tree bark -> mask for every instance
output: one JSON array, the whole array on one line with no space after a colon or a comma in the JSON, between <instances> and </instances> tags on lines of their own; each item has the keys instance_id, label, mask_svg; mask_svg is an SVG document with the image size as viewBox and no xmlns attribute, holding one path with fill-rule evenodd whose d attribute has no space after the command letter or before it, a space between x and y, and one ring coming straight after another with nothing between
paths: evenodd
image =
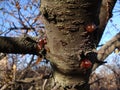
<instances>
[{"instance_id":1,"label":"tree bark","mask_svg":"<svg viewBox=\"0 0 120 90\"><path fill-rule=\"evenodd\" d=\"M92 67L86 70L80 68L80 63L83 58L81 56L84 51L85 56L87 52L93 52L93 49L95 49L98 42L99 38L96 40L99 30L98 26L99 24L99 15L101 3L101 0L41 0L41 10L43 17L43 21L47 29L46 31L47 39L47 46L50 50L50 52L47 52L47 54L46 58L50 60L54 69L53 78L54 76L54 78L51 83L51 90L90 90L88 82ZM38 51L36 50L37 42L29 37L14 38L10 37L0 37L1 44L0 45L0 51L4 53L10 53L27 54L25 53L34 54L38 54ZM87 31L86 29L87 25L91 25L94 24L95 26L95 30L91 32ZM99 52L101 52L102 51L98 51L98 56L98 60L101 59L100 56L101 55ZM104 58L101 58L103 59L107 56L106 53ZM106 50L106 47L102 49ZM116 45L119 46L119 44ZM112 49L111 48L110 53ZM97 59L97 57L94 58Z\"/></svg>"},{"instance_id":2,"label":"tree bark","mask_svg":"<svg viewBox=\"0 0 120 90\"><path fill-rule=\"evenodd\" d=\"M84 86L85 83L88 82L91 70L88 70L85 74L84 71L80 69L80 59L81 61L80 53L81 55L82 51L87 52L92 51L96 46L97 41L96 38L96 33L98 29L96 28L96 30L91 33L92 32L87 32L85 29L86 25L91 24L95 24L98 28L99 22L99 14L101 2L101 0L91 0L93 1L85 0L42 0L41 3L41 11L43 15L43 21L47 29L46 32L48 40L47 46L50 48L50 53L47 53L47 57L53 64L55 70L54 77L56 83L58 84L66 90L69 88L80 90L83 90L82 88L84 88L80 86ZM85 89L84 90L88 90L89 89L89 85L86 84L87 88Z\"/></svg>"},{"instance_id":3,"label":"tree bark","mask_svg":"<svg viewBox=\"0 0 120 90\"><path fill-rule=\"evenodd\" d=\"M74 0L60 1L62 0L55 1L57 0L51 1L47 0L43 0L42 2L41 0L41 12L43 12L44 20L45 26L46 24L47 32L48 43L47 45L50 49L51 53L50 51L49 55L52 59L53 55L56 59L60 59L61 60L57 60L51 59L55 62L59 61L60 62L67 62L64 68L63 68L62 72L68 73L72 71L68 69L71 67L72 68L72 64L76 65L75 66L73 69L76 68L78 68L78 58L73 58L81 51L90 51L94 48L95 48L96 41L95 32L91 33L88 33L85 29L86 24L92 23L96 23L94 24L98 25L98 14L97 14L99 9L98 7L100 3L100 0L92 0L93 2L85 0L84 1L80 0L77 0L77 2ZM56 63L57 65L57 67L62 67L60 63ZM70 64L69 66L69 62L68 62L71 58ZM74 62L71 63L71 62L72 61ZM75 60L72 60L73 59Z\"/></svg>"},{"instance_id":4,"label":"tree bark","mask_svg":"<svg viewBox=\"0 0 120 90\"><path fill-rule=\"evenodd\" d=\"M37 43L33 38L29 37L5 37L1 36L0 39L1 44L0 45L0 52L7 53L22 54L33 54L37 55L38 54L36 46Z\"/></svg>"},{"instance_id":5,"label":"tree bark","mask_svg":"<svg viewBox=\"0 0 120 90\"><path fill-rule=\"evenodd\" d=\"M97 44L100 39L100 37L101 35L98 34L103 34L98 30L100 30L98 24L99 26L99 18L101 2L103 1L99 0L53 0L41 0L41 10L43 17L43 21L47 30L46 29L47 39L47 45L49 49L50 47L50 51L51 52L47 53L47 57L52 63L54 67L54 79L52 83L54 82L56 86L52 89L52 90L56 90L55 88L62 90L70 90L68 89L75 90L90 90L88 82L91 71L91 69L89 69L85 71L80 68L80 62L82 59L81 54L83 53L81 52L89 53L87 52L92 52L93 49L95 49ZM86 31L86 26L93 24L94 24L96 28L93 32ZM97 60L97 54L93 59L96 58ZM101 27L103 30L103 25ZM103 22L105 18L106 19L105 17L103 20ZM112 8L114 5L113 3L113 5Z\"/></svg>"}]
</instances>

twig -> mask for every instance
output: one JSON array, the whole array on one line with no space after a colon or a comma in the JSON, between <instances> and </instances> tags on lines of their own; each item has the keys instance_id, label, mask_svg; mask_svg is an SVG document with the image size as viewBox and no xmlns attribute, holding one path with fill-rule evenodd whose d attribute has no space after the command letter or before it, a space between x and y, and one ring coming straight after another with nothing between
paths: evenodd
<instances>
[{"instance_id":1,"label":"twig","mask_svg":"<svg viewBox=\"0 0 120 90\"><path fill-rule=\"evenodd\" d=\"M45 90L45 87L47 83L48 79L45 79L42 87L42 90Z\"/></svg>"},{"instance_id":2,"label":"twig","mask_svg":"<svg viewBox=\"0 0 120 90\"><path fill-rule=\"evenodd\" d=\"M27 90L33 90L33 86L32 86Z\"/></svg>"},{"instance_id":3,"label":"twig","mask_svg":"<svg viewBox=\"0 0 120 90\"><path fill-rule=\"evenodd\" d=\"M42 76L31 78L26 78L23 80L17 80L14 82L21 83L30 83L43 79L43 75L40 75Z\"/></svg>"},{"instance_id":4,"label":"twig","mask_svg":"<svg viewBox=\"0 0 120 90\"><path fill-rule=\"evenodd\" d=\"M8 86L8 84L5 84L0 90L5 90Z\"/></svg>"},{"instance_id":5,"label":"twig","mask_svg":"<svg viewBox=\"0 0 120 90\"><path fill-rule=\"evenodd\" d=\"M88 84L91 85L101 80L102 79L104 78L98 78L98 79Z\"/></svg>"}]
</instances>

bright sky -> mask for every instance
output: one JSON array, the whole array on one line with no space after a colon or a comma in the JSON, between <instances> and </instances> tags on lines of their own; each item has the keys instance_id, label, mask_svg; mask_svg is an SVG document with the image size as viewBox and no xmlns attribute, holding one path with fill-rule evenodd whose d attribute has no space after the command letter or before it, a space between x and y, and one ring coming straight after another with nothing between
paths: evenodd
<instances>
[{"instance_id":1,"label":"bright sky","mask_svg":"<svg viewBox=\"0 0 120 90\"><path fill-rule=\"evenodd\" d=\"M5 36L3 35L10 36L18 36L25 32L25 31L24 29L21 34L21 31L22 30L11 30L11 32L9 28L17 26L15 27L23 27L23 25L21 23L19 18L21 18L21 19L24 23L26 26L30 27L31 24L36 30L36 31L41 28L35 26L39 26L40 24L40 20L33 24L32 24L35 18L36 18L40 11L39 10L40 4L40 0L18 0L19 2L20 8L21 6L20 13L18 13L18 9L16 8L16 4L17 0L4 0L6 1L2 0L4 1L0 1L0 36L3 32L5 33L1 35ZM32 32L32 31L27 34L29 34L33 36L37 35L34 33L36 32ZM37 24L39 25L36 25ZM10 33L7 33L8 32Z\"/></svg>"}]
</instances>

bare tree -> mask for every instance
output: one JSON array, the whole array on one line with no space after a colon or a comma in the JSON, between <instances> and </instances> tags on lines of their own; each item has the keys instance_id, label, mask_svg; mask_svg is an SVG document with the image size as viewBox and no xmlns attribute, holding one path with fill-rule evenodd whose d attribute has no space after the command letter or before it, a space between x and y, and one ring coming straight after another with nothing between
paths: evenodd
<instances>
[{"instance_id":1,"label":"bare tree","mask_svg":"<svg viewBox=\"0 0 120 90\"><path fill-rule=\"evenodd\" d=\"M119 47L120 45L119 41L120 37L119 33L100 49L101 50L95 51L95 50L100 39L104 28L107 21L112 15L112 13L111 12L116 1L117 0L104 0L103 3L106 3L106 7L101 6L102 0L91 0L93 1L87 0L51 0L53 1L47 0L41 0L41 8L42 16L41 18L43 21L47 30L46 29L45 35L46 33L47 45L44 38L40 39L39 41L28 36L22 37L0 37L0 41L2 41L2 44L0 46L0 51L6 53L11 53L18 54L16 53L26 54L28 54L26 53L38 55L42 58L49 59L52 64L53 69L54 67L53 77L54 77L51 81L51 90L90 90L89 85L88 83L90 74L94 70L100 65L104 63L104 59L116 48L114 47ZM16 1L15 4L18 11L18 18L19 22L21 25L21 27L14 25L16 23L12 23L12 28L11 26L10 30L19 29L26 29L25 35L29 30L30 29L36 32L36 27L32 27L35 25L34 24L27 21L28 19L25 18L21 12L20 2ZM107 12L101 12L104 10L99 8L105 8ZM98 15L102 15L106 18L104 18L100 17L100 20ZM107 13L107 16L104 16L106 14L100 14L102 13ZM10 16L11 15L13 14L9 12ZM103 21L105 21L103 25L102 26Z\"/></svg>"}]
</instances>

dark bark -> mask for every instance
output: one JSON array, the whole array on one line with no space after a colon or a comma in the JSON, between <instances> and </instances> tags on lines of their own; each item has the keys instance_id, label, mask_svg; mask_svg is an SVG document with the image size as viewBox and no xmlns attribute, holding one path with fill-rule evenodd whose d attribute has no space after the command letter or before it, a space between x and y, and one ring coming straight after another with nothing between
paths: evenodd
<instances>
[{"instance_id":1,"label":"dark bark","mask_svg":"<svg viewBox=\"0 0 120 90\"><path fill-rule=\"evenodd\" d=\"M85 70L80 69L80 65L79 65L82 58L81 56L82 52L88 53L86 52L92 52L93 49L95 49L100 37L102 33L100 33L99 25L99 17L101 2L102 0L55 0L42 0L41 3L41 11L43 15L43 21L47 29L46 33L47 35L48 42L47 45L50 49L50 51L51 52L47 53L47 58L53 63L54 69L54 79L52 83L54 82L56 83L54 88L56 88L60 90L62 90L61 87L65 89L66 90L72 89L73 90L89 90L89 87L88 82L91 71L91 69ZM85 29L88 24L95 24L96 28L93 32L89 32ZM94 61L94 58L97 59L97 55L95 54L93 59ZM103 29L103 26L100 27L101 28ZM92 61L93 63L95 62L93 61ZM104 21L105 17L103 20ZM55 90L57 89L52 89Z\"/></svg>"},{"instance_id":2,"label":"dark bark","mask_svg":"<svg viewBox=\"0 0 120 90\"><path fill-rule=\"evenodd\" d=\"M38 52L37 51L36 44L37 44L35 40L30 37L5 37L1 36L0 39L1 44L0 45L0 52L7 53L22 54L35 54L35 56Z\"/></svg>"}]
</instances>

